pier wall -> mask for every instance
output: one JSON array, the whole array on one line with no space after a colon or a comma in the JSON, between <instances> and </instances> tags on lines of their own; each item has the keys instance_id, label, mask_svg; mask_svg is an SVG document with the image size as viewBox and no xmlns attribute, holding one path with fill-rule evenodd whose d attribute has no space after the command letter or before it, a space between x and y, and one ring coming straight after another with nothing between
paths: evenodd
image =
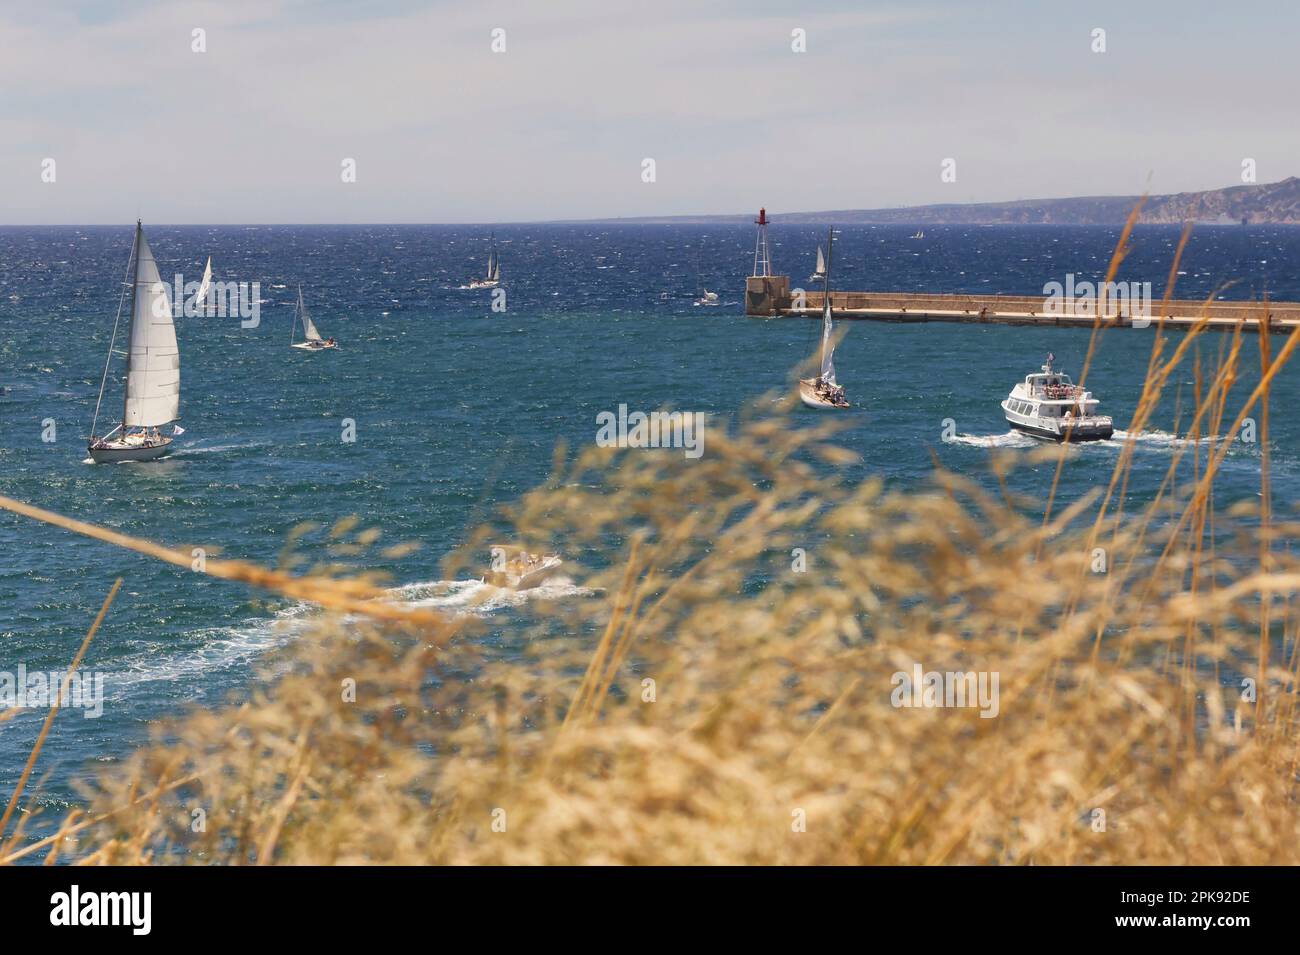
<instances>
[{"instance_id":1,"label":"pier wall","mask_svg":"<svg viewBox=\"0 0 1300 955\"><path fill-rule=\"evenodd\" d=\"M771 317L777 315L783 310L788 310L792 305L788 276L753 276L746 279L745 300L745 310L747 315Z\"/></svg>"},{"instance_id":2,"label":"pier wall","mask_svg":"<svg viewBox=\"0 0 1300 955\"><path fill-rule=\"evenodd\" d=\"M1024 296L844 291L831 291L831 302L837 318L901 322L923 322L936 321L1038 326L1093 327L1095 311L1074 314L1060 306L1060 301L1042 296ZM810 290L803 293L799 302L792 299L787 276L748 278L746 292L746 314L764 317L818 317L822 312L823 292ZM1241 325L1245 331L1256 331L1264 310L1263 302L1216 302L1208 305L1201 301L1174 300L1169 303L1165 319L1166 327L1188 327L1208 314L1210 327L1229 330ZM1287 334L1300 325L1300 302L1269 302L1270 330ZM1132 327L1133 319L1111 304L1103 317L1107 326ZM1151 301L1150 316L1137 327L1154 326L1159 318L1161 302ZM751 288L755 291L751 308Z\"/></svg>"}]
</instances>

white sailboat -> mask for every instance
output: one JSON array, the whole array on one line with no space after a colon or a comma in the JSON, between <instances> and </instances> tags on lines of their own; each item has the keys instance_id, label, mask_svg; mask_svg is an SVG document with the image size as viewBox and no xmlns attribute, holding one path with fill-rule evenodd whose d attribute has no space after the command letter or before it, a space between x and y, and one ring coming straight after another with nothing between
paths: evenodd
<instances>
[{"instance_id":1,"label":"white sailboat","mask_svg":"<svg viewBox=\"0 0 1300 955\"><path fill-rule=\"evenodd\" d=\"M843 386L838 384L833 363L833 353L834 349L831 298L829 287L830 266L833 255L833 229L828 234L826 269L823 278L824 288L822 350L820 372L816 377L799 380L799 392L802 403L809 407L823 409L849 407Z\"/></svg>"},{"instance_id":2,"label":"white sailboat","mask_svg":"<svg viewBox=\"0 0 1300 955\"><path fill-rule=\"evenodd\" d=\"M194 303L197 313L205 316L208 312L208 306L206 302L206 297L211 286L212 274L212 263L211 256L209 256L207 262L201 282L200 286L194 298Z\"/></svg>"},{"instance_id":3,"label":"white sailboat","mask_svg":"<svg viewBox=\"0 0 1300 955\"><path fill-rule=\"evenodd\" d=\"M484 278L471 280L469 284L461 286L462 289L477 289L496 288L500 283L500 259L498 255L493 237L491 249Z\"/></svg>"},{"instance_id":4,"label":"white sailboat","mask_svg":"<svg viewBox=\"0 0 1300 955\"><path fill-rule=\"evenodd\" d=\"M178 419L180 382L179 355L172 316L169 287L161 281L156 262L140 225L138 221L132 255L134 266L131 288L131 318L128 333L127 370L122 422L104 436L97 436L97 422L112 362L125 288L115 321L87 450L95 463L153 460L170 452L174 437L183 431L178 425L171 436L162 435L159 428Z\"/></svg>"},{"instance_id":5,"label":"white sailboat","mask_svg":"<svg viewBox=\"0 0 1300 955\"><path fill-rule=\"evenodd\" d=\"M809 277L808 281L815 281L824 280L826 273L826 264L822 246L819 244L817 252L817 259L816 268L813 274Z\"/></svg>"},{"instance_id":6,"label":"white sailboat","mask_svg":"<svg viewBox=\"0 0 1300 955\"><path fill-rule=\"evenodd\" d=\"M291 347L300 349L316 351L337 348L337 343L332 337L327 339L322 338L307 310L302 296L301 285L299 287L294 319L291 330ZM304 332L304 341L295 343L294 339L300 321Z\"/></svg>"},{"instance_id":7,"label":"white sailboat","mask_svg":"<svg viewBox=\"0 0 1300 955\"><path fill-rule=\"evenodd\" d=\"M919 230L910 238L915 239L923 239L925 236L924 230Z\"/></svg>"},{"instance_id":8,"label":"white sailboat","mask_svg":"<svg viewBox=\"0 0 1300 955\"><path fill-rule=\"evenodd\" d=\"M717 306L721 304L719 294L706 288L703 281L703 247L701 243L697 264L697 296L693 302L693 306Z\"/></svg>"}]
</instances>

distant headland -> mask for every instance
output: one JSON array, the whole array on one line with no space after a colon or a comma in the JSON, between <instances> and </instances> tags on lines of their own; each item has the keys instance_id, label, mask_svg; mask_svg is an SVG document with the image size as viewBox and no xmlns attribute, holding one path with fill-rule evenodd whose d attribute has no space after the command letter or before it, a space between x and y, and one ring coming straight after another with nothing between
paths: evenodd
<instances>
[{"instance_id":1,"label":"distant headland","mask_svg":"<svg viewBox=\"0 0 1300 955\"><path fill-rule=\"evenodd\" d=\"M1007 224L1115 225L1123 224L1140 196L1099 196L957 204L940 204L884 209L848 209L813 212L776 213L777 221L784 224L823 224L980 225ZM1149 196L1138 221L1147 224L1180 224L1187 221L1220 224L1300 224L1300 177L1292 176L1277 183L1239 185L1215 190ZM750 214L627 218L616 221L643 223L749 223L754 216Z\"/></svg>"}]
</instances>

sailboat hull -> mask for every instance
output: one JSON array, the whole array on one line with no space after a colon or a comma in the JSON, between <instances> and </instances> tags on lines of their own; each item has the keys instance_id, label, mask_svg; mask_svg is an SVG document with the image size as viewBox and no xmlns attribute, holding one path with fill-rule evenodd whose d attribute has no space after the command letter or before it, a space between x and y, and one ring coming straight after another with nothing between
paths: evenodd
<instances>
[{"instance_id":1,"label":"sailboat hull","mask_svg":"<svg viewBox=\"0 0 1300 955\"><path fill-rule=\"evenodd\" d=\"M806 379L799 382L799 393L802 403L807 407L819 409L839 409L848 408L849 404L846 400L839 403L830 400L818 393L815 379Z\"/></svg>"},{"instance_id":2,"label":"sailboat hull","mask_svg":"<svg viewBox=\"0 0 1300 955\"><path fill-rule=\"evenodd\" d=\"M311 351L317 351L333 349L338 347L337 343L319 342L300 342L292 345L291 347Z\"/></svg>"},{"instance_id":3,"label":"sailboat hull","mask_svg":"<svg viewBox=\"0 0 1300 955\"><path fill-rule=\"evenodd\" d=\"M94 463L115 463L149 461L163 457L170 452L173 439L165 436L159 443L147 445L119 442L101 442L88 448L89 454Z\"/></svg>"}]
</instances>

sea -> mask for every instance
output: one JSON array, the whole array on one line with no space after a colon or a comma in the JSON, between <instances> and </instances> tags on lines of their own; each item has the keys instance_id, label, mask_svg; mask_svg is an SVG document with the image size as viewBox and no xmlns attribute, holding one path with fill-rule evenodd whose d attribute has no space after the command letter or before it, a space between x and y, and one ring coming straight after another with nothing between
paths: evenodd
<instances>
[{"instance_id":1,"label":"sea","mask_svg":"<svg viewBox=\"0 0 1300 955\"><path fill-rule=\"evenodd\" d=\"M572 450L595 441L600 413L665 408L709 413L709 428L728 428L745 407L772 408L821 338L818 320L746 318L741 295L754 261L755 232L749 225L556 224L477 226L145 226L164 281L197 282L210 255L216 281L247 283L258 317L179 317L176 322L182 368L181 434L169 459L147 464L91 465L85 453L133 239L131 227L0 227L0 494L149 540L275 565L294 526L351 517L421 549L406 557L373 561L413 603L487 615L505 628L529 598L525 593L482 603L477 580L442 580L438 562L490 513L546 479L559 442ZM39 758L26 808L53 818L79 802L73 781L145 741L152 723L193 705L212 706L247 690L267 652L293 638L309 607L262 599L262 594L0 511L0 674L66 669L115 578L124 584L82 667L105 675L103 713L61 712ZM840 441L861 455L849 477L881 476L892 487L922 487L935 462L994 488L988 464L998 449L1035 446L1008 429L998 402L1053 352L1059 369L1078 375L1087 353L1090 331L985 325L847 322L834 362L852 403ZM849 226L836 234L833 287L852 290L1043 294L1045 283L1102 279L1120 234L1118 228L1053 226L943 227ZM1087 379L1118 429L1114 440L1072 449L1058 498L1067 503L1105 480L1126 442L1139 444L1128 496L1135 506L1153 499L1178 440L1175 417L1193 404L1192 366L1177 372L1158 420L1142 435L1126 431L1149 360L1154 329L1106 332ZM1216 226L1195 230L1177 273L1176 297L1300 300L1300 227ZM1274 385L1271 452L1275 507L1291 510L1300 496L1300 417L1300 366L1292 365ZM1164 292L1180 230L1141 225L1117 277ZM771 226L773 270L806 285L824 229L780 225ZM33 710L0 725L0 802L12 791L45 713ZM1227 457L1216 500L1223 506L1259 494L1260 447L1239 442ZM318 328L341 347L314 354L289 347L298 287ZM458 288L483 273L492 247L499 253L504 294ZM1249 334L1233 409L1258 379L1258 338ZM1051 466L1017 469L1013 490L1045 495ZM100 420L121 413L121 357L113 358ZM1197 347L1210 366L1229 337L1210 332ZM545 596L562 599L578 585L564 579L546 584ZM721 293L717 308L693 305L701 286ZM794 423L819 421L818 412L800 410Z\"/></svg>"}]
</instances>

